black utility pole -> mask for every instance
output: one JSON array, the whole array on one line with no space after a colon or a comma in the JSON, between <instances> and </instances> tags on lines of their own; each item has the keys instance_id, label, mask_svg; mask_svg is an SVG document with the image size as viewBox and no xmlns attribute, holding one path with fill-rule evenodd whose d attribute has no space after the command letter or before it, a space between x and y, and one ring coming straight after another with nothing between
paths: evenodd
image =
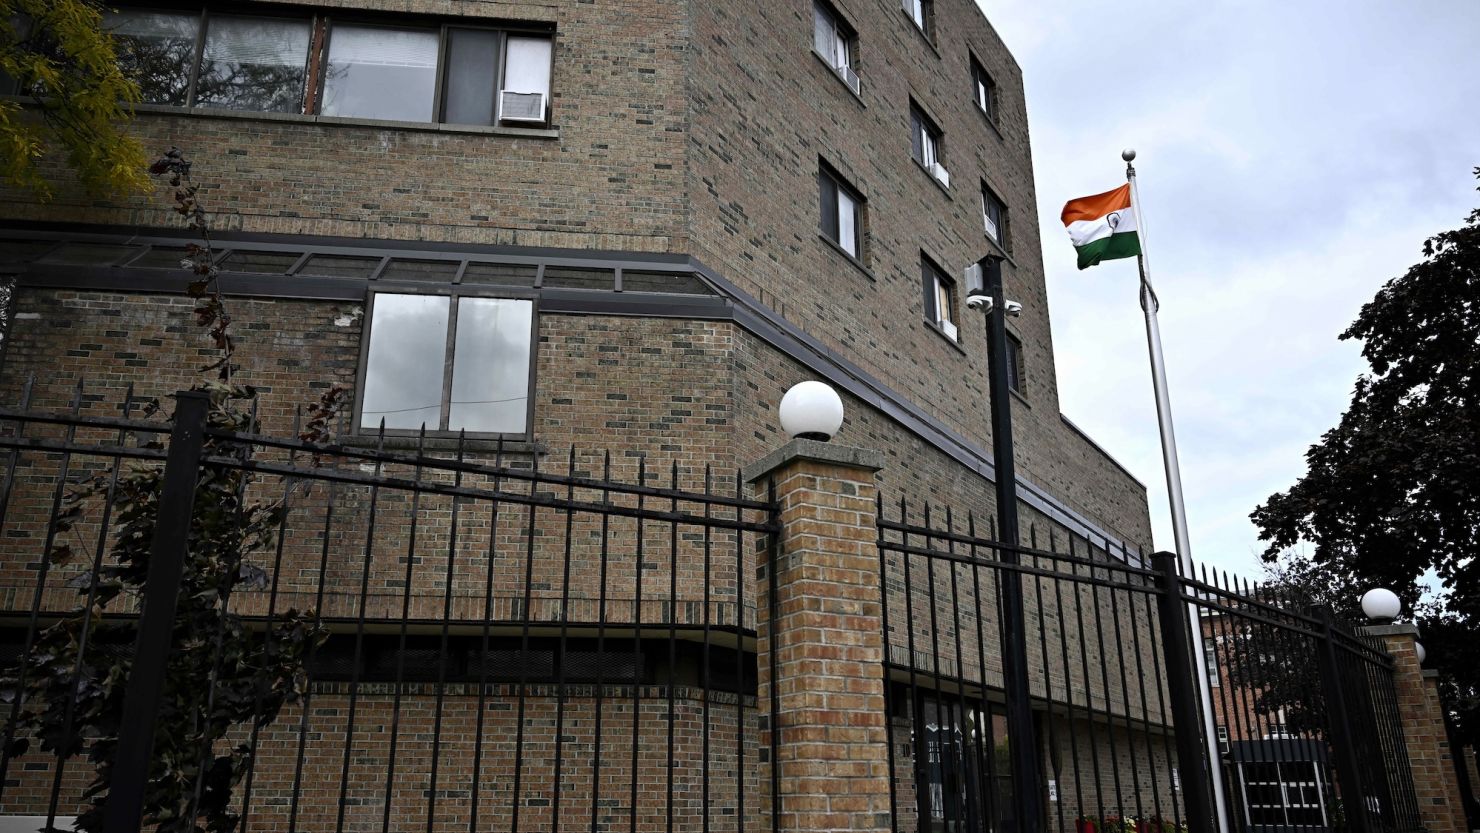
<instances>
[{"instance_id":1,"label":"black utility pole","mask_svg":"<svg viewBox=\"0 0 1480 833\"><path fill-rule=\"evenodd\" d=\"M1019 833L1040 833L1044 830L1043 793L1030 697L1022 577L1015 568L1020 564L1018 513L1007 360L1006 305L1003 288L1002 258L990 254L979 262L985 289L993 304L987 314L988 372L998 523L998 540L1009 545L997 551L999 560L1007 568L999 570L1001 643L1014 800Z\"/></svg>"},{"instance_id":2,"label":"black utility pole","mask_svg":"<svg viewBox=\"0 0 1480 833\"><path fill-rule=\"evenodd\" d=\"M1193 662L1192 639L1192 617L1183 594L1177 554L1157 551L1152 557L1152 564L1160 575L1157 601L1160 630L1163 638L1169 701L1171 706L1178 769L1183 787L1187 830L1191 833L1214 833L1214 802L1211 791L1211 777L1207 761L1207 747L1203 739L1198 678L1200 671Z\"/></svg>"}]
</instances>

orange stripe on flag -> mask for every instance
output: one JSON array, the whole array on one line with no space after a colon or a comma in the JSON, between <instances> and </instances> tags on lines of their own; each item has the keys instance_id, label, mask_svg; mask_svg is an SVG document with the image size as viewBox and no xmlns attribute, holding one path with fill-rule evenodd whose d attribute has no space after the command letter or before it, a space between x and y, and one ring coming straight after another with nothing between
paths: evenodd
<instances>
[{"instance_id":1,"label":"orange stripe on flag","mask_svg":"<svg viewBox=\"0 0 1480 833\"><path fill-rule=\"evenodd\" d=\"M1096 220L1114 211L1129 208L1131 204L1130 185L1128 183L1113 190L1104 193L1072 200L1066 203L1061 216L1064 225L1081 220Z\"/></svg>"}]
</instances>

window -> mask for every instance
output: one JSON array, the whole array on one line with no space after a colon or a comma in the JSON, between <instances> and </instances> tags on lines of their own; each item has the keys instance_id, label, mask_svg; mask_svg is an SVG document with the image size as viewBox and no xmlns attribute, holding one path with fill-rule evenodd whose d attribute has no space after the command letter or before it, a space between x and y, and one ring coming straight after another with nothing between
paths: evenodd
<instances>
[{"instance_id":1,"label":"window","mask_svg":"<svg viewBox=\"0 0 1480 833\"><path fill-rule=\"evenodd\" d=\"M998 711L982 709L975 701L957 700L923 692L917 701L919 720L914 733L915 771L921 775L918 791L923 833L950 833L967 829L1003 831L1014 829L1010 753L1005 716Z\"/></svg>"},{"instance_id":2,"label":"window","mask_svg":"<svg viewBox=\"0 0 1480 833\"><path fill-rule=\"evenodd\" d=\"M853 67L853 54L856 42L856 36L851 29L833 9L819 0L814 1L814 49L856 94L860 89L860 81Z\"/></svg>"},{"instance_id":3,"label":"window","mask_svg":"<svg viewBox=\"0 0 1480 833\"><path fill-rule=\"evenodd\" d=\"M982 189L982 206L984 229L987 236L1005 249L1009 248L1009 243L1007 221L1008 215L1006 206L991 190L984 182Z\"/></svg>"},{"instance_id":4,"label":"window","mask_svg":"<svg viewBox=\"0 0 1480 833\"><path fill-rule=\"evenodd\" d=\"M544 124L548 120L552 51L550 35L428 23L421 25L389 25L311 16L289 17L130 10L109 13L108 27L119 39L120 64L139 79L143 100L151 104L459 124Z\"/></svg>"},{"instance_id":5,"label":"window","mask_svg":"<svg viewBox=\"0 0 1480 833\"><path fill-rule=\"evenodd\" d=\"M1006 339L1007 349L1007 372L1009 389L1020 394L1024 393L1023 353L1021 341L1009 332Z\"/></svg>"},{"instance_id":6,"label":"window","mask_svg":"<svg viewBox=\"0 0 1480 833\"><path fill-rule=\"evenodd\" d=\"M971 70L975 103L979 110L995 123L997 118L996 107L996 85L986 71L974 57L971 60Z\"/></svg>"},{"instance_id":7,"label":"window","mask_svg":"<svg viewBox=\"0 0 1480 833\"><path fill-rule=\"evenodd\" d=\"M917 108L912 106L910 112L912 140L912 157L944 186L949 186L949 176L944 167L940 162L940 149L942 134L939 128Z\"/></svg>"},{"instance_id":8,"label":"window","mask_svg":"<svg viewBox=\"0 0 1480 833\"><path fill-rule=\"evenodd\" d=\"M902 7L905 13L928 38L931 32L933 13L933 0L902 0Z\"/></svg>"},{"instance_id":9,"label":"window","mask_svg":"<svg viewBox=\"0 0 1480 833\"><path fill-rule=\"evenodd\" d=\"M1246 820L1249 825L1290 826L1324 826L1326 822L1323 793L1329 790L1329 784L1324 784L1319 764L1311 761L1247 761L1238 765L1243 788Z\"/></svg>"},{"instance_id":10,"label":"window","mask_svg":"<svg viewBox=\"0 0 1480 833\"><path fill-rule=\"evenodd\" d=\"M856 191L830 169L824 166L819 171L819 181L821 217L821 233L854 258L862 260L862 211L863 201Z\"/></svg>"},{"instance_id":11,"label":"window","mask_svg":"<svg viewBox=\"0 0 1480 833\"><path fill-rule=\"evenodd\" d=\"M922 257L922 276L926 319L940 330L945 335L954 340L958 339L958 312L954 282L941 270L928 260Z\"/></svg>"},{"instance_id":12,"label":"window","mask_svg":"<svg viewBox=\"0 0 1480 833\"><path fill-rule=\"evenodd\" d=\"M1215 726L1216 737L1219 742L1226 744L1229 740L1229 734L1227 726L1219 724Z\"/></svg>"},{"instance_id":13,"label":"window","mask_svg":"<svg viewBox=\"0 0 1480 833\"><path fill-rule=\"evenodd\" d=\"M527 433L530 401L534 304L531 299L458 295L374 293L371 302L358 426L363 430L376 431L383 421L388 433L417 432L424 425L428 432L459 432L481 435Z\"/></svg>"},{"instance_id":14,"label":"window","mask_svg":"<svg viewBox=\"0 0 1480 833\"><path fill-rule=\"evenodd\" d=\"M1220 686L1219 669L1217 650L1217 640L1213 637L1204 637L1203 643L1205 666L1206 673L1210 686Z\"/></svg>"}]
</instances>

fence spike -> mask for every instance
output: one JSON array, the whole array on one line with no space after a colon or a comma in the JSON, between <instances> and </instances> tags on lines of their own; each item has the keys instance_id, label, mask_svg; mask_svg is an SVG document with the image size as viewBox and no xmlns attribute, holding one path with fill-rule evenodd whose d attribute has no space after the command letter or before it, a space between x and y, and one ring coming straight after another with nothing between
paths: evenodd
<instances>
[{"instance_id":1,"label":"fence spike","mask_svg":"<svg viewBox=\"0 0 1480 833\"><path fill-rule=\"evenodd\" d=\"M28 409L30 405L36 377L35 373L33 372L28 374L25 382L23 386L20 408L22 410Z\"/></svg>"}]
</instances>

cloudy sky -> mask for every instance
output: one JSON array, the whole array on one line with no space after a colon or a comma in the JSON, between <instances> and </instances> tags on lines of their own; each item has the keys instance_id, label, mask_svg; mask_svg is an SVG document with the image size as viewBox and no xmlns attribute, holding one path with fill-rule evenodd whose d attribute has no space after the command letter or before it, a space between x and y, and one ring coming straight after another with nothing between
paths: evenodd
<instances>
[{"instance_id":1,"label":"cloudy sky","mask_svg":"<svg viewBox=\"0 0 1480 833\"><path fill-rule=\"evenodd\" d=\"M1058 216L1064 200L1110 189L1124 181L1119 149L1134 146L1162 327L1195 557L1257 578L1257 532L1246 516L1270 493L1288 487L1303 471L1303 452L1342 414L1362 362L1357 345L1336 338L1380 286L1418 260L1424 237L1455 226L1480 202L1471 173L1480 156L1480 0L1120 0L978 0L1024 70L1063 411L1148 484L1157 546L1173 547L1133 260L1115 261L1079 273Z\"/></svg>"}]
</instances>

